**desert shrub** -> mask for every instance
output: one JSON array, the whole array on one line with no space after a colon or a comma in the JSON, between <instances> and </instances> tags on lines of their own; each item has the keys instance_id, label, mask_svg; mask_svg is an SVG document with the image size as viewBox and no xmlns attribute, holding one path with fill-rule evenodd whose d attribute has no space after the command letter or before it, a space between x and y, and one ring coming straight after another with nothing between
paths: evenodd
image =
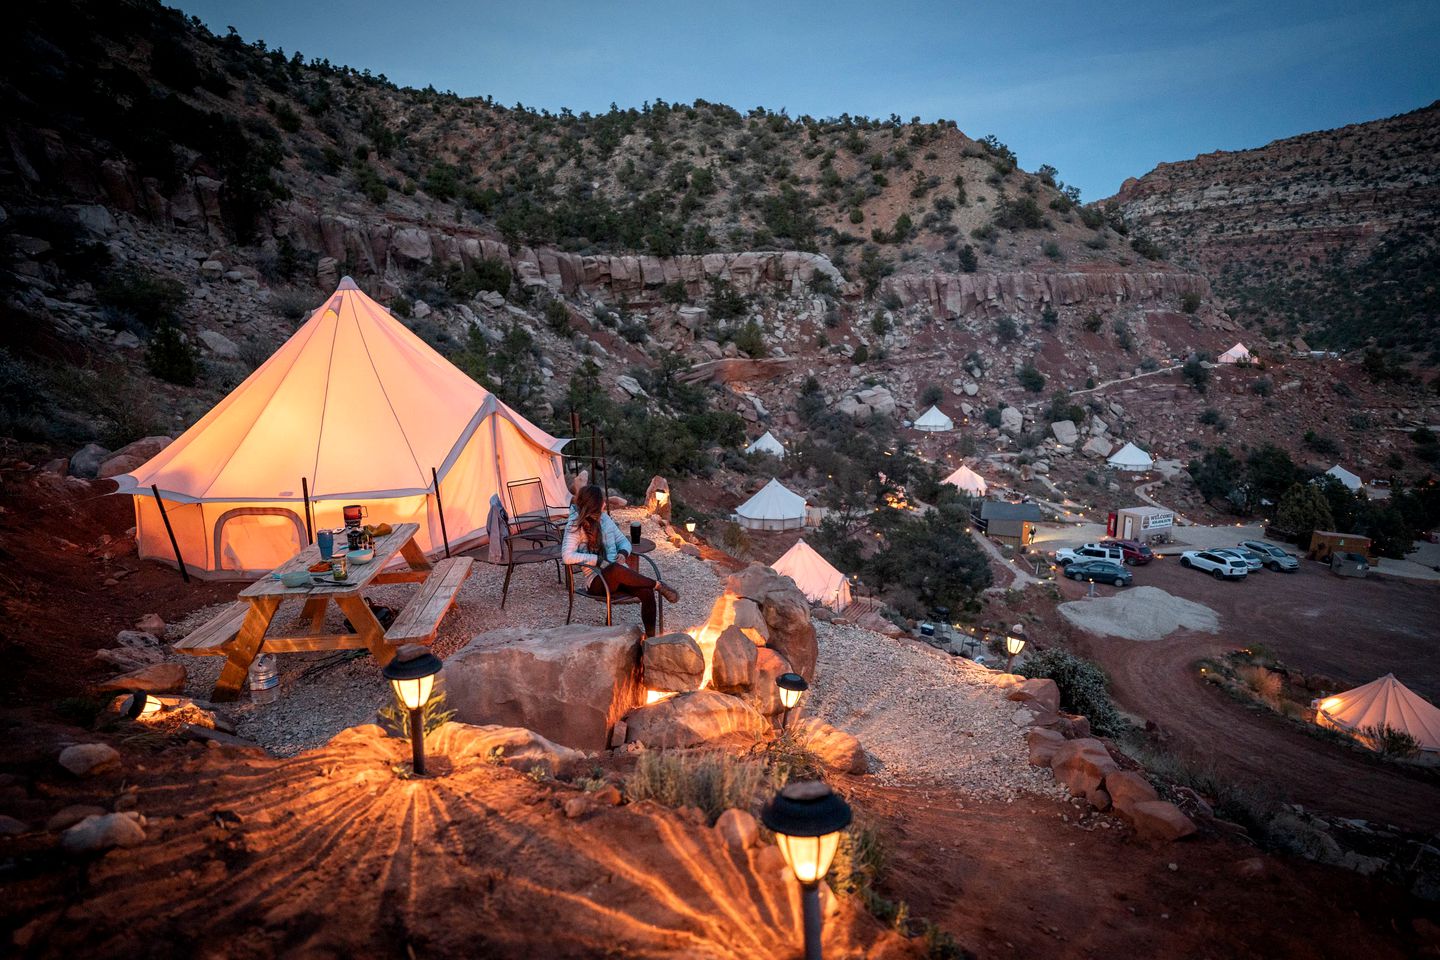
<instances>
[{"instance_id":1,"label":"desert shrub","mask_svg":"<svg viewBox=\"0 0 1440 960\"><path fill-rule=\"evenodd\" d=\"M1083 326L1088 332L1095 333L1099 331L1103 325L1103 317L1097 312L1092 311L1083 322Z\"/></svg>"},{"instance_id":2,"label":"desert shrub","mask_svg":"<svg viewBox=\"0 0 1440 960\"><path fill-rule=\"evenodd\" d=\"M194 384L198 373L199 356L196 350L173 323L165 319L156 327L146 348L146 364L151 374L170 383L188 386Z\"/></svg>"},{"instance_id":3,"label":"desert shrub","mask_svg":"<svg viewBox=\"0 0 1440 960\"><path fill-rule=\"evenodd\" d=\"M723 321L743 316L748 309L748 299L737 292L729 282L715 277L711 283L708 311L711 318L717 321Z\"/></svg>"},{"instance_id":4,"label":"desert shrub","mask_svg":"<svg viewBox=\"0 0 1440 960\"><path fill-rule=\"evenodd\" d=\"M1059 320L1059 316L1051 304L1046 304L1041 313L1040 318L1040 322L1045 328L1053 330L1058 326Z\"/></svg>"},{"instance_id":5,"label":"desert shrub","mask_svg":"<svg viewBox=\"0 0 1440 960\"><path fill-rule=\"evenodd\" d=\"M982 417L987 426L994 428L998 428L1002 421L1000 410L994 407L990 407L983 412Z\"/></svg>"},{"instance_id":6,"label":"desert shrub","mask_svg":"<svg viewBox=\"0 0 1440 960\"><path fill-rule=\"evenodd\" d=\"M173 320L181 306L187 301L188 294L183 284L136 267L127 267L113 273L96 291L97 300L103 305L119 311L137 322L145 329L152 329L165 322Z\"/></svg>"},{"instance_id":7,"label":"desert shrub","mask_svg":"<svg viewBox=\"0 0 1440 960\"><path fill-rule=\"evenodd\" d=\"M1113 325L1113 329L1116 335L1118 345L1125 351L1130 352L1134 350L1135 346L1135 341L1133 332L1130 326L1122 319L1116 319Z\"/></svg>"},{"instance_id":8,"label":"desert shrub","mask_svg":"<svg viewBox=\"0 0 1440 960\"><path fill-rule=\"evenodd\" d=\"M1278 701L1283 687L1283 680L1281 676L1261 666L1244 665L1237 669L1237 674L1246 687L1260 699L1273 703Z\"/></svg>"},{"instance_id":9,"label":"desert shrub","mask_svg":"<svg viewBox=\"0 0 1440 960\"><path fill-rule=\"evenodd\" d=\"M1205 393L1207 389L1211 371L1197 358L1190 358L1182 367L1182 375L1200 393Z\"/></svg>"},{"instance_id":10,"label":"desert shrub","mask_svg":"<svg viewBox=\"0 0 1440 960\"><path fill-rule=\"evenodd\" d=\"M761 761L721 751L708 751L692 753L660 750L647 750L640 753L634 771L625 780L625 793L631 801L651 800L672 808L696 807L703 811L711 824L727 809L751 810L760 789L768 783L766 768Z\"/></svg>"},{"instance_id":11,"label":"desert shrub","mask_svg":"<svg viewBox=\"0 0 1440 960\"><path fill-rule=\"evenodd\" d=\"M1084 715L1089 719L1094 732L1112 737L1124 731L1127 725L1119 715L1108 692L1108 680L1103 670L1092 662L1062 649L1052 647L1032 654L1020 668L1018 672L1029 678L1049 678L1055 682L1060 691L1061 707L1068 712Z\"/></svg>"},{"instance_id":12,"label":"desert shrub","mask_svg":"<svg viewBox=\"0 0 1440 960\"><path fill-rule=\"evenodd\" d=\"M995 324L996 335L1000 342L1007 344L1015 342L1019 338L1020 332L1019 326L1013 318L1007 315L998 318Z\"/></svg>"},{"instance_id":13,"label":"desert shrub","mask_svg":"<svg viewBox=\"0 0 1440 960\"><path fill-rule=\"evenodd\" d=\"M998 227L1011 230L1022 229L1037 229L1044 224L1044 215L1034 197L1026 196L1011 198L1002 196L997 204L993 222Z\"/></svg>"},{"instance_id":14,"label":"desert shrub","mask_svg":"<svg viewBox=\"0 0 1440 960\"><path fill-rule=\"evenodd\" d=\"M1194 291L1190 291L1181 296L1181 306L1183 311L1188 314L1195 314L1198 310L1201 303L1201 297L1199 293Z\"/></svg>"},{"instance_id":15,"label":"desert shrub","mask_svg":"<svg viewBox=\"0 0 1440 960\"><path fill-rule=\"evenodd\" d=\"M969 244L964 244L957 253L958 263L962 271L966 273L974 273L978 268L978 258L973 247Z\"/></svg>"},{"instance_id":16,"label":"desert shrub","mask_svg":"<svg viewBox=\"0 0 1440 960\"><path fill-rule=\"evenodd\" d=\"M1083 407L1069 399L1068 395L1063 392L1056 392L1052 397L1046 416L1046 422L1051 423L1068 420L1078 425L1084 421L1085 411Z\"/></svg>"},{"instance_id":17,"label":"desert shrub","mask_svg":"<svg viewBox=\"0 0 1440 960\"><path fill-rule=\"evenodd\" d=\"M1150 238L1135 236L1131 241L1131 248L1139 254L1149 260L1162 260L1166 257L1163 249Z\"/></svg>"},{"instance_id":18,"label":"desert shrub","mask_svg":"<svg viewBox=\"0 0 1440 960\"><path fill-rule=\"evenodd\" d=\"M1315 452L1325 456L1335 456L1340 454L1341 450L1340 444L1333 438L1327 435L1318 434L1313 430L1307 430L1303 436L1304 444Z\"/></svg>"},{"instance_id":19,"label":"desert shrub","mask_svg":"<svg viewBox=\"0 0 1440 960\"><path fill-rule=\"evenodd\" d=\"M852 362L858 365L866 363L870 358L870 354L867 344L860 343L854 350L852 357Z\"/></svg>"},{"instance_id":20,"label":"desert shrub","mask_svg":"<svg viewBox=\"0 0 1440 960\"><path fill-rule=\"evenodd\" d=\"M1017 373L1017 381L1028 391L1035 393L1043 391L1047 379L1031 364L1027 362Z\"/></svg>"},{"instance_id":21,"label":"desert shrub","mask_svg":"<svg viewBox=\"0 0 1440 960\"><path fill-rule=\"evenodd\" d=\"M1262 376L1253 382L1251 386L1252 392L1261 397L1269 397L1273 391L1273 382L1271 378L1267 376Z\"/></svg>"},{"instance_id":22,"label":"desert shrub","mask_svg":"<svg viewBox=\"0 0 1440 960\"><path fill-rule=\"evenodd\" d=\"M269 304L282 318L292 321L300 320L317 306L316 298L310 291L289 287L272 290ZM407 301L404 315L408 315L409 305ZM392 303L392 309L399 310Z\"/></svg>"},{"instance_id":23,"label":"desert shrub","mask_svg":"<svg viewBox=\"0 0 1440 960\"><path fill-rule=\"evenodd\" d=\"M567 334L571 329L569 311L562 301L555 299L546 304L544 314L547 325L555 333L561 335Z\"/></svg>"},{"instance_id":24,"label":"desert shrub","mask_svg":"<svg viewBox=\"0 0 1440 960\"><path fill-rule=\"evenodd\" d=\"M926 407L937 405L944 397L944 388L938 384L930 383L921 392L919 399L921 406Z\"/></svg>"},{"instance_id":25,"label":"desert shrub","mask_svg":"<svg viewBox=\"0 0 1440 960\"><path fill-rule=\"evenodd\" d=\"M733 555L743 557L748 553L751 543L748 533L738 523L730 522L723 527L721 534L721 542L727 552Z\"/></svg>"},{"instance_id":26,"label":"desert shrub","mask_svg":"<svg viewBox=\"0 0 1440 960\"><path fill-rule=\"evenodd\" d=\"M1359 731L1361 738L1377 752L1388 757L1408 758L1416 756L1420 751L1419 743L1414 737L1387 724L1379 724L1363 728Z\"/></svg>"},{"instance_id":27,"label":"desert shrub","mask_svg":"<svg viewBox=\"0 0 1440 960\"><path fill-rule=\"evenodd\" d=\"M1222 417L1219 411L1214 407L1204 409L1199 418L1200 423L1213 426L1218 425L1222 422Z\"/></svg>"},{"instance_id":28,"label":"desert shrub","mask_svg":"<svg viewBox=\"0 0 1440 960\"><path fill-rule=\"evenodd\" d=\"M688 302L689 298L686 286L683 281L675 281L662 286L660 293L664 301L673 305L679 305Z\"/></svg>"},{"instance_id":29,"label":"desert shrub","mask_svg":"<svg viewBox=\"0 0 1440 960\"><path fill-rule=\"evenodd\" d=\"M755 320L751 319L734 331L731 338L738 349L753 358L760 358L766 356L766 347L763 333L759 325Z\"/></svg>"},{"instance_id":30,"label":"desert shrub","mask_svg":"<svg viewBox=\"0 0 1440 960\"><path fill-rule=\"evenodd\" d=\"M1042 245L1042 251L1046 257L1052 260L1058 261L1063 259L1063 252L1058 242L1052 239L1045 241Z\"/></svg>"}]
</instances>

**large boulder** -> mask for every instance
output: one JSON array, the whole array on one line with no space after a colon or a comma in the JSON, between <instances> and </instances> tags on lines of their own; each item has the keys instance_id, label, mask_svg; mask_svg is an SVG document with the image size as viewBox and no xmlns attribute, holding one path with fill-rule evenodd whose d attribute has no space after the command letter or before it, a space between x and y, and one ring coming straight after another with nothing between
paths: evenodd
<instances>
[{"instance_id":1,"label":"large boulder","mask_svg":"<svg viewBox=\"0 0 1440 960\"><path fill-rule=\"evenodd\" d=\"M1022 412L1014 407L1006 406L1000 410L1000 427L1005 433L1017 434L1022 430L1024 420Z\"/></svg>"},{"instance_id":2,"label":"large boulder","mask_svg":"<svg viewBox=\"0 0 1440 960\"><path fill-rule=\"evenodd\" d=\"M1126 814L1137 834L1141 839L1161 841L1173 841L1197 832L1195 824L1173 804L1166 801L1155 800L1134 803Z\"/></svg>"},{"instance_id":3,"label":"large boulder","mask_svg":"<svg viewBox=\"0 0 1440 960\"><path fill-rule=\"evenodd\" d=\"M791 664L794 671L813 682L818 656L818 645L807 599L796 587L790 586L767 594L761 606L770 634L767 645L783 655Z\"/></svg>"},{"instance_id":4,"label":"large boulder","mask_svg":"<svg viewBox=\"0 0 1440 960\"><path fill-rule=\"evenodd\" d=\"M68 746L59 754L58 761L60 765L75 776L86 777L106 772L119 766L120 754L113 748L106 744L98 743L87 743Z\"/></svg>"},{"instance_id":5,"label":"large boulder","mask_svg":"<svg viewBox=\"0 0 1440 960\"><path fill-rule=\"evenodd\" d=\"M160 662L120 675L100 684L97 688L99 692L125 692L168 693L182 690L186 680L186 668L184 664L176 662Z\"/></svg>"},{"instance_id":6,"label":"large boulder","mask_svg":"<svg viewBox=\"0 0 1440 960\"><path fill-rule=\"evenodd\" d=\"M671 633L643 640L642 673L646 689L668 692L683 692L698 689L704 680L705 659L699 644L687 633Z\"/></svg>"},{"instance_id":7,"label":"large boulder","mask_svg":"<svg viewBox=\"0 0 1440 960\"><path fill-rule=\"evenodd\" d=\"M1069 420L1063 420L1051 423L1051 430L1057 442L1065 446L1072 446L1078 441L1078 431L1074 422Z\"/></svg>"},{"instance_id":8,"label":"large boulder","mask_svg":"<svg viewBox=\"0 0 1440 960\"><path fill-rule=\"evenodd\" d=\"M1152 786L1141 774L1131 771L1121 771L1117 770L1107 775L1104 784L1104 788L1111 798L1115 809L1123 815L1128 815L1135 804L1159 800L1158 795Z\"/></svg>"},{"instance_id":9,"label":"large boulder","mask_svg":"<svg viewBox=\"0 0 1440 960\"><path fill-rule=\"evenodd\" d=\"M88 817L65 830L61 836L61 847L67 853L74 855L100 852L115 847L129 847L143 843L147 836L141 824L139 814L132 811Z\"/></svg>"},{"instance_id":10,"label":"large boulder","mask_svg":"<svg viewBox=\"0 0 1440 960\"><path fill-rule=\"evenodd\" d=\"M776 681L779 676L793 671L789 661L776 651L767 647L756 650L756 670L754 683L744 694L745 699L765 717L775 717L783 712L784 708Z\"/></svg>"},{"instance_id":11,"label":"large boulder","mask_svg":"<svg viewBox=\"0 0 1440 960\"><path fill-rule=\"evenodd\" d=\"M167 436L151 436L134 441L108 455L97 469L96 477L103 479L117 476L134 471L168 447L173 439Z\"/></svg>"},{"instance_id":12,"label":"large boulder","mask_svg":"<svg viewBox=\"0 0 1440 960\"><path fill-rule=\"evenodd\" d=\"M544 769L553 775L584 760L584 753L553 742L529 729L492 725L477 726L452 722L444 725L427 737L427 748L433 753L445 756L453 763L469 757L497 760L503 764L525 770L536 768Z\"/></svg>"},{"instance_id":13,"label":"large boulder","mask_svg":"<svg viewBox=\"0 0 1440 960\"><path fill-rule=\"evenodd\" d=\"M1051 768L1056 780L1067 787L1073 796L1084 796L1092 801L1098 797L1106 777L1118 768L1102 742L1095 738L1068 740L1056 750L1052 757Z\"/></svg>"},{"instance_id":14,"label":"large boulder","mask_svg":"<svg viewBox=\"0 0 1440 960\"><path fill-rule=\"evenodd\" d=\"M625 717L627 742L640 743L651 748L686 748L702 746L727 746L748 747L762 739L768 731L769 723L749 704L740 698L707 689L677 695L636 709Z\"/></svg>"},{"instance_id":15,"label":"large boulder","mask_svg":"<svg viewBox=\"0 0 1440 960\"><path fill-rule=\"evenodd\" d=\"M1026 735L1029 748L1029 761L1031 765L1046 768L1051 767L1054 756L1060 747L1066 742L1066 738L1059 732L1042 728L1031 728Z\"/></svg>"},{"instance_id":16,"label":"large boulder","mask_svg":"<svg viewBox=\"0 0 1440 960\"><path fill-rule=\"evenodd\" d=\"M796 738L828 767L844 773L855 774L869 774L869 763L860 741L853 735L815 718L806 718L795 724Z\"/></svg>"},{"instance_id":17,"label":"large boulder","mask_svg":"<svg viewBox=\"0 0 1440 960\"><path fill-rule=\"evenodd\" d=\"M711 685L720 692L733 693L747 690L754 684L757 673L757 647L739 627L733 624L724 629L717 639L712 658L712 670Z\"/></svg>"},{"instance_id":18,"label":"large boulder","mask_svg":"<svg viewBox=\"0 0 1440 960\"><path fill-rule=\"evenodd\" d=\"M96 443L89 443L72 454L69 460L69 471L71 475L87 479L96 479L99 470L104 461L110 456L110 451Z\"/></svg>"},{"instance_id":19,"label":"large boulder","mask_svg":"<svg viewBox=\"0 0 1440 960\"><path fill-rule=\"evenodd\" d=\"M1058 711L1060 699L1059 688L1051 678L1032 678L1025 680L1011 688L1007 694L1007 700L1025 703L1033 703L1040 713L1053 713Z\"/></svg>"},{"instance_id":20,"label":"large boulder","mask_svg":"<svg viewBox=\"0 0 1440 960\"><path fill-rule=\"evenodd\" d=\"M1081 448L1082 453L1096 459L1108 457L1113 447L1110 441L1098 436L1093 436Z\"/></svg>"},{"instance_id":21,"label":"large boulder","mask_svg":"<svg viewBox=\"0 0 1440 960\"><path fill-rule=\"evenodd\" d=\"M731 625L738 627L756 646L763 646L769 640L769 628L759 605L755 600L727 591L715 601L705 628L707 633L717 635ZM777 577L774 581L767 582L767 588L783 589L784 581Z\"/></svg>"},{"instance_id":22,"label":"large boulder","mask_svg":"<svg viewBox=\"0 0 1440 960\"><path fill-rule=\"evenodd\" d=\"M446 661L443 676L448 702L460 722L477 725L493 724L528 729L565 746L583 750L606 749L612 727L645 698L641 669L641 633L638 626L598 627L578 624L548 629L506 628L481 634Z\"/></svg>"}]
</instances>

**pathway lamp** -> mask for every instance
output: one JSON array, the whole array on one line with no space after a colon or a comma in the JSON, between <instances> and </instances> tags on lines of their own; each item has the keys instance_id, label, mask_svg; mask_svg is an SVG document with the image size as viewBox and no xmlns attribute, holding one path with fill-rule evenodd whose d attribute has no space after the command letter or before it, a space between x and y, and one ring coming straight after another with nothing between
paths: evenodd
<instances>
[{"instance_id":1,"label":"pathway lamp","mask_svg":"<svg viewBox=\"0 0 1440 960\"><path fill-rule=\"evenodd\" d=\"M424 709L430 699L436 675L441 671L443 664L439 658L427 652L412 659L402 661L397 657L382 669L382 675L389 680L397 698L405 709L409 710L409 731L412 742L413 770L416 775L423 775L425 771L424 738Z\"/></svg>"},{"instance_id":2,"label":"pathway lamp","mask_svg":"<svg viewBox=\"0 0 1440 960\"><path fill-rule=\"evenodd\" d=\"M131 695L125 708L125 715L130 719L134 720L160 712L164 706L160 700L144 692L137 691Z\"/></svg>"},{"instance_id":3,"label":"pathway lamp","mask_svg":"<svg viewBox=\"0 0 1440 960\"><path fill-rule=\"evenodd\" d=\"M825 783L818 781L796 781L783 788L762 811L761 822L774 833L780 850L802 888L804 956L807 960L822 960L821 937L822 920L818 886L828 871L838 848L841 832L852 822L852 812L848 804Z\"/></svg>"},{"instance_id":4,"label":"pathway lamp","mask_svg":"<svg viewBox=\"0 0 1440 960\"><path fill-rule=\"evenodd\" d=\"M1006 636L1005 641L1007 656L1006 673L1010 673L1013 659L1022 652L1026 644L1026 640L1022 637L1011 634Z\"/></svg>"},{"instance_id":5,"label":"pathway lamp","mask_svg":"<svg viewBox=\"0 0 1440 960\"><path fill-rule=\"evenodd\" d=\"M788 718L793 707L797 705L804 693L808 688L808 684L804 677L796 673L784 673L777 677L776 682L784 712L782 719L782 731L788 728Z\"/></svg>"}]
</instances>

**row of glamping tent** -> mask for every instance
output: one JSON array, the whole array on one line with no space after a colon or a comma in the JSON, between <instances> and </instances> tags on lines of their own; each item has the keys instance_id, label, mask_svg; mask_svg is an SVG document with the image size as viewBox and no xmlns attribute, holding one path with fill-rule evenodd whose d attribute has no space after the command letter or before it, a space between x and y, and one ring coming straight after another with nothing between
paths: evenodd
<instances>
[{"instance_id":1,"label":"row of glamping tent","mask_svg":"<svg viewBox=\"0 0 1440 960\"><path fill-rule=\"evenodd\" d=\"M139 556L182 564L191 575L211 579L253 578L283 563L306 543L312 530L341 526L343 505L364 503L372 522L418 522L417 542L427 553L476 542L482 536L491 496L504 493L507 480L539 478L549 503L568 503L561 453L566 443L532 424L437 353L346 277L337 289L279 349L231 393L158 455L118 480L118 493L134 495Z\"/></svg>"}]
</instances>

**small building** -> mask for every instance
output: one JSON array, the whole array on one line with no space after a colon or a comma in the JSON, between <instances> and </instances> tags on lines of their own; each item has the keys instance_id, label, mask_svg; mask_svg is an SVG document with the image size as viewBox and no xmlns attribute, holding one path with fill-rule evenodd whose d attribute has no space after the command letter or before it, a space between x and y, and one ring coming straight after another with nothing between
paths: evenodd
<instances>
[{"instance_id":1,"label":"small building","mask_svg":"<svg viewBox=\"0 0 1440 960\"><path fill-rule=\"evenodd\" d=\"M807 516L807 504L805 498L789 490L776 479L772 479L758 492L743 504L736 508L736 522L743 528L752 530L775 531L801 528L805 525Z\"/></svg>"},{"instance_id":2,"label":"small building","mask_svg":"<svg viewBox=\"0 0 1440 960\"><path fill-rule=\"evenodd\" d=\"M1376 563L1371 539L1354 534L1318 530L1313 532L1307 554L1307 558L1328 563L1334 553L1355 553L1364 556L1371 565Z\"/></svg>"},{"instance_id":3,"label":"small building","mask_svg":"<svg viewBox=\"0 0 1440 960\"><path fill-rule=\"evenodd\" d=\"M1042 519L1042 513L1038 505L1031 503L1013 503L991 500L983 500L972 513L972 520L986 535L1002 543L1017 547L1026 547L1032 542L1034 534L1034 524Z\"/></svg>"},{"instance_id":4,"label":"small building","mask_svg":"<svg viewBox=\"0 0 1440 960\"><path fill-rule=\"evenodd\" d=\"M1162 534L1168 534L1174 526L1174 512L1166 509L1152 506L1134 506L1120 509L1113 514L1114 522L1107 525L1109 535L1122 539L1144 542Z\"/></svg>"}]
</instances>

